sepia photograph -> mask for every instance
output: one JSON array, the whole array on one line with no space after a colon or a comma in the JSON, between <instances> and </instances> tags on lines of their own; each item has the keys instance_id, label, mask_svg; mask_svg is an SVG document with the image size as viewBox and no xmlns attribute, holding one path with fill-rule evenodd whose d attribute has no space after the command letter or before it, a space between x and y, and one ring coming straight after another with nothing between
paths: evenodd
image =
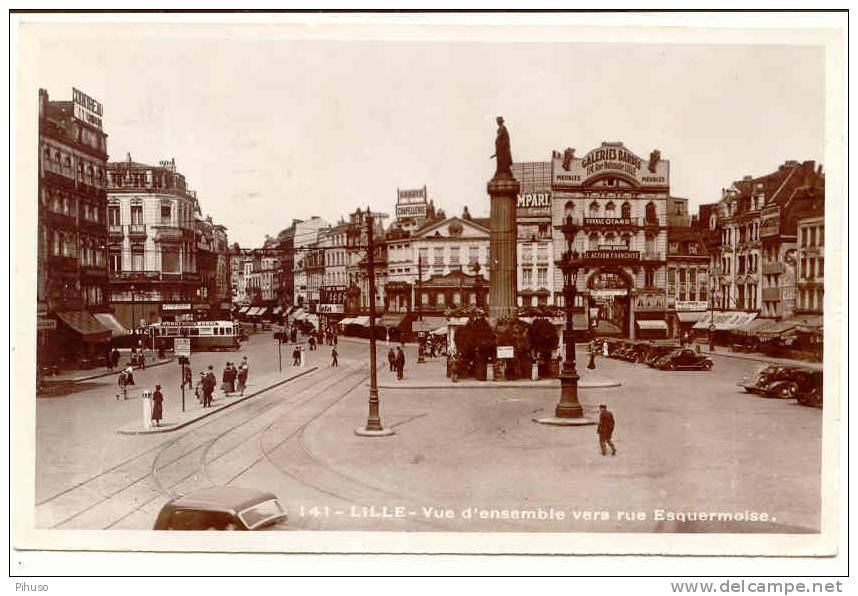
<instances>
[{"instance_id":1,"label":"sepia photograph","mask_svg":"<svg viewBox=\"0 0 858 596\"><path fill-rule=\"evenodd\" d=\"M714 26L660 27L617 14L11 13L12 372L11 391L13 547L24 550L553 554L834 555L846 518L840 504L845 390L845 18L784 15L693 15Z\"/></svg>"}]
</instances>

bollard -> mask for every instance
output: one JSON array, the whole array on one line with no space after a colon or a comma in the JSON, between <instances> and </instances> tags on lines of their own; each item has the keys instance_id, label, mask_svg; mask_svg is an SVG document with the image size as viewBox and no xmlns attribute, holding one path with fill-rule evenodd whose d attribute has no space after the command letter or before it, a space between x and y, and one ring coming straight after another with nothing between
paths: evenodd
<instances>
[{"instance_id":1,"label":"bollard","mask_svg":"<svg viewBox=\"0 0 858 596\"><path fill-rule=\"evenodd\" d=\"M152 391L143 391L141 400L143 407L143 428L146 430L150 430L152 423L151 419L152 411Z\"/></svg>"},{"instance_id":2,"label":"bollard","mask_svg":"<svg viewBox=\"0 0 858 596\"><path fill-rule=\"evenodd\" d=\"M538 381L539 377L538 368L538 361L534 361L532 364L532 376L531 374L532 381Z\"/></svg>"}]
</instances>

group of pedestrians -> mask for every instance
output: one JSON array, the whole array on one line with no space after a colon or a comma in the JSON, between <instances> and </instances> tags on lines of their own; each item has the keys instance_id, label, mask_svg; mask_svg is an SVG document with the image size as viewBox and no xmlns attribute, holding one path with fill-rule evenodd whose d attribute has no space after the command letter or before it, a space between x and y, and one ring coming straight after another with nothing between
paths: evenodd
<instances>
[{"instance_id":1,"label":"group of pedestrians","mask_svg":"<svg viewBox=\"0 0 858 596\"><path fill-rule=\"evenodd\" d=\"M405 357L404 351L400 345L396 350L396 351L391 347L387 356L389 364L389 368L390 372L396 372L398 381L404 379Z\"/></svg>"},{"instance_id":2,"label":"group of pedestrians","mask_svg":"<svg viewBox=\"0 0 858 596\"><path fill-rule=\"evenodd\" d=\"M242 397L246 388L249 371L249 364L246 355L238 366L232 362L227 362L222 373L221 390L226 398L236 393ZM211 407L217 383L213 365L209 365L205 371L201 372L195 389L196 397L204 408ZM187 366L182 386L186 383L190 386L192 381L192 374Z\"/></svg>"}]
</instances>

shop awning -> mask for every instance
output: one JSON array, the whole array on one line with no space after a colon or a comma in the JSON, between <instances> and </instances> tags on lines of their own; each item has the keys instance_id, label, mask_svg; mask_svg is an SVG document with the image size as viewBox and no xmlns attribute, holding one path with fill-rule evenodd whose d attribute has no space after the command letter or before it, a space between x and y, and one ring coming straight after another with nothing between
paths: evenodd
<instances>
[{"instance_id":1,"label":"shop awning","mask_svg":"<svg viewBox=\"0 0 858 596\"><path fill-rule=\"evenodd\" d=\"M262 316L266 314L268 310L268 308L266 307L261 307L257 313L257 316Z\"/></svg>"},{"instance_id":2,"label":"shop awning","mask_svg":"<svg viewBox=\"0 0 858 596\"><path fill-rule=\"evenodd\" d=\"M444 325L430 332L431 335L443 336L448 334L449 327L446 325Z\"/></svg>"},{"instance_id":3,"label":"shop awning","mask_svg":"<svg viewBox=\"0 0 858 596\"><path fill-rule=\"evenodd\" d=\"M360 316L354 318L351 324L359 325L361 326L368 327L369 325L369 317L367 316Z\"/></svg>"},{"instance_id":4,"label":"shop awning","mask_svg":"<svg viewBox=\"0 0 858 596\"><path fill-rule=\"evenodd\" d=\"M451 317L447 323L450 326L462 326L467 325L470 319L467 317Z\"/></svg>"},{"instance_id":5,"label":"shop awning","mask_svg":"<svg viewBox=\"0 0 858 596\"><path fill-rule=\"evenodd\" d=\"M429 332L447 325L447 321L444 317L430 316L423 316L422 320L415 320L412 324L412 330L415 332Z\"/></svg>"},{"instance_id":6,"label":"shop awning","mask_svg":"<svg viewBox=\"0 0 858 596\"><path fill-rule=\"evenodd\" d=\"M101 324L93 315L86 311L68 311L54 313L59 319L74 331L81 335L85 342L96 343L108 342L111 337L111 333L110 329Z\"/></svg>"},{"instance_id":7,"label":"shop awning","mask_svg":"<svg viewBox=\"0 0 858 596\"><path fill-rule=\"evenodd\" d=\"M105 327L110 330L113 338L126 336L131 334L131 331L123 327L118 321L112 313L94 313L95 318Z\"/></svg>"},{"instance_id":8,"label":"shop awning","mask_svg":"<svg viewBox=\"0 0 858 596\"><path fill-rule=\"evenodd\" d=\"M307 315L307 314L304 310L300 309L295 311L292 315L292 319L300 321L305 319Z\"/></svg>"},{"instance_id":9,"label":"shop awning","mask_svg":"<svg viewBox=\"0 0 858 596\"><path fill-rule=\"evenodd\" d=\"M769 319L756 318L752 320L736 327L734 331L737 333L748 335L756 335L764 331L776 321Z\"/></svg>"},{"instance_id":10,"label":"shop awning","mask_svg":"<svg viewBox=\"0 0 858 596\"><path fill-rule=\"evenodd\" d=\"M344 318L338 322L338 324L343 326L351 324L353 324L355 320L354 318Z\"/></svg>"},{"instance_id":11,"label":"shop awning","mask_svg":"<svg viewBox=\"0 0 858 596\"><path fill-rule=\"evenodd\" d=\"M246 307L242 307L239 311L239 314L247 314L251 307L247 306L244 306Z\"/></svg>"},{"instance_id":12,"label":"shop awning","mask_svg":"<svg viewBox=\"0 0 858 596\"><path fill-rule=\"evenodd\" d=\"M384 315L378 318L376 322L377 326L380 326L388 328L397 328L402 322L404 318L405 314L387 314L389 315Z\"/></svg>"},{"instance_id":13,"label":"shop awning","mask_svg":"<svg viewBox=\"0 0 858 596\"><path fill-rule=\"evenodd\" d=\"M739 327L748 323L757 316L757 312L731 311L726 312L715 312L712 318L713 312L706 312L702 318L694 325L693 329L700 329L707 330L714 318L715 331L731 331Z\"/></svg>"},{"instance_id":14,"label":"shop awning","mask_svg":"<svg viewBox=\"0 0 858 596\"><path fill-rule=\"evenodd\" d=\"M278 307L274 307L272 311L272 314L277 315L281 314L283 310L281 306L276 306Z\"/></svg>"},{"instance_id":15,"label":"shop awning","mask_svg":"<svg viewBox=\"0 0 858 596\"><path fill-rule=\"evenodd\" d=\"M693 311L691 312L678 312L676 313L678 320L682 323L695 323L700 320L700 318L704 316L705 313L702 311Z\"/></svg>"},{"instance_id":16,"label":"shop awning","mask_svg":"<svg viewBox=\"0 0 858 596\"><path fill-rule=\"evenodd\" d=\"M787 319L779 321L770 321L770 324L756 334L761 336L765 336L769 337L786 334L789 332L794 332L799 323L793 319Z\"/></svg>"},{"instance_id":17,"label":"shop awning","mask_svg":"<svg viewBox=\"0 0 858 596\"><path fill-rule=\"evenodd\" d=\"M639 320L635 322L639 328L643 330L662 330L667 331L667 325L665 321L661 320Z\"/></svg>"},{"instance_id":18,"label":"shop awning","mask_svg":"<svg viewBox=\"0 0 858 596\"><path fill-rule=\"evenodd\" d=\"M821 333L823 329L823 316L796 316L791 319L797 322L796 330L800 332L809 333Z\"/></svg>"}]
</instances>

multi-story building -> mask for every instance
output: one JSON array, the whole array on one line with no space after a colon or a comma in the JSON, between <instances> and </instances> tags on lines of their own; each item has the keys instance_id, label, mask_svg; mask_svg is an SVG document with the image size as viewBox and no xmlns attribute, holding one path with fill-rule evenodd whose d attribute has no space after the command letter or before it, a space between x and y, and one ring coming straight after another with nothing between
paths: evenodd
<instances>
[{"instance_id":1,"label":"multi-story building","mask_svg":"<svg viewBox=\"0 0 858 596\"><path fill-rule=\"evenodd\" d=\"M329 226L325 220L316 215L307 220L294 219L290 227L282 231L278 236L281 257L280 296L280 302L283 307L299 306L304 304L307 300L307 277L303 262L307 249L317 241L319 229Z\"/></svg>"},{"instance_id":2,"label":"multi-story building","mask_svg":"<svg viewBox=\"0 0 858 596\"><path fill-rule=\"evenodd\" d=\"M797 292L797 300L794 311L798 315L822 315L824 300L824 254L825 244L824 205L821 200L816 208L817 214L803 217L797 221L798 248L796 258L799 270L798 278L796 282Z\"/></svg>"},{"instance_id":3,"label":"multi-story building","mask_svg":"<svg viewBox=\"0 0 858 596\"><path fill-rule=\"evenodd\" d=\"M620 143L605 143L581 157L576 157L573 149L554 153L552 159L552 225L556 228L569 221L573 227L572 257L578 267L576 304L572 308L601 333L618 333L632 337L664 337L668 330L666 319L666 293L667 210L669 195L669 162L655 149L647 159L640 158ZM554 255L563 255L567 249L565 235L556 230L553 236ZM562 306L562 270L555 268L555 302Z\"/></svg>"},{"instance_id":4,"label":"multi-story building","mask_svg":"<svg viewBox=\"0 0 858 596\"><path fill-rule=\"evenodd\" d=\"M349 215L349 224L346 235L346 257L347 261L346 272L348 283L346 291L346 313L360 314L368 310L370 302L367 251L369 236L368 238L367 211L358 209ZM374 244L376 248L374 258L376 298L375 306L380 311L384 304L384 290L387 277L387 248L384 237L384 220L389 217L386 213L371 212Z\"/></svg>"},{"instance_id":5,"label":"multi-story building","mask_svg":"<svg viewBox=\"0 0 858 596\"><path fill-rule=\"evenodd\" d=\"M203 217L197 202L195 216L197 252L197 264L200 281L197 290L197 297L193 305L195 317L199 319L219 320L229 318L232 306L228 251L228 240L225 226L214 224L210 216Z\"/></svg>"},{"instance_id":6,"label":"multi-story building","mask_svg":"<svg viewBox=\"0 0 858 596\"><path fill-rule=\"evenodd\" d=\"M324 264L322 285L319 291L319 311L322 328L329 329L345 316L346 292L348 285L348 271L347 273L349 224L342 220L335 225L325 229L320 244L323 250Z\"/></svg>"},{"instance_id":7,"label":"multi-story building","mask_svg":"<svg viewBox=\"0 0 858 596\"><path fill-rule=\"evenodd\" d=\"M541 162L524 162L512 164L512 172L520 186L520 193L517 198L516 220L517 224L517 296L519 306L543 306L554 303L555 291L555 260L552 241L551 208L551 160Z\"/></svg>"},{"instance_id":8,"label":"multi-story building","mask_svg":"<svg viewBox=\"0 0 858 596\"><path fill-rule=\"evenodd\" d=\"M681 224L688 221L689 225L668 226L667 277L666 289L668 333L670 337L677 338L686 332L690 333L693 326L702 318L709 307L709 257L699 227L690 225L691 221L674 214L676 224Z\"/></svg>"},{"instance_id":9,"label":"multi-story building","mask_svg":"<svg viewBox=\"0 0 858 596\"><path fill-rule=\"evenodd\" d=\"M184 175L178 172L174 160L162 161L156 166L133 162L129 153L125 161L108 163L108 197L110 300L121 323L132 329L161 320L169 321L194 319L193 306L198 298L200 279L197 269L197 252L195 212L197 208L196 194L188 188Z\"/></svg>"},{"instance_id":10,"label":"multi-story building","mask_svg":"<svg viewBox=\"0 0 858 596\"><path fill-rule=\"evenodd\" d=\"M483 292L488 293L488 256L490 232L488 218L472 218L466 208L462 216L441 219L428 223L411 234L403 237L390 236L387 240L389 281L386 290L386 307L389 313L413 313L440 312L448 308L470 304L485 305Z\"/></svg>"},{"instance_id":11,"label":"multi-story building","mask_svg":"<svg viewBox=\"0 0 858 596\"><path fill-rule=\"evenodd\" d=\"M787 256L794 251L794 237L791 246L788 238L782 238L781 220L786 218L783 208L798 189L806 183L806 178L814 172L814 162L787 161L774 172L760 177L745 176L722 191L722 198L718 205L716 226L720 231L720 243L714 246L711 256L713 269L719 277L717 292L717 308L722 311L742 311L760 314L764 317L781 318L792 309L791 304L794 300L788 287L794 283L794 268Z\"/></svg>"},{"instance_id":12,"label":"multi-story building","mask_svg":"<svg viewBox=\"0 0 858 596\"><path fill-rule=\"evenodd\" d=\"M38 347L37 358L40 364L59 364L62 359L78 365L92 362L106 353L103 343L110 341L112 329L121 330L108 311L106 248L107 244L106 181L107 136L102 129L102 105L74 88L72 101L50 101L48 91L39 89L38 251L37 256Z\"/></svg>"},{"instance_id":13,"label":"multi-story building","mask_svg":"<svg viewBox=\"0 0 858 596\"><path fill-rule=\"evenodd\" d=\"M233 305L246 305L248 302L246 289L247 285L246 263L249 263L250 273L253 269L253 263L252 250L247 249L243 249L236 243L230 248L229 255L230 285Z\"/></svg>"}]
</instances>

